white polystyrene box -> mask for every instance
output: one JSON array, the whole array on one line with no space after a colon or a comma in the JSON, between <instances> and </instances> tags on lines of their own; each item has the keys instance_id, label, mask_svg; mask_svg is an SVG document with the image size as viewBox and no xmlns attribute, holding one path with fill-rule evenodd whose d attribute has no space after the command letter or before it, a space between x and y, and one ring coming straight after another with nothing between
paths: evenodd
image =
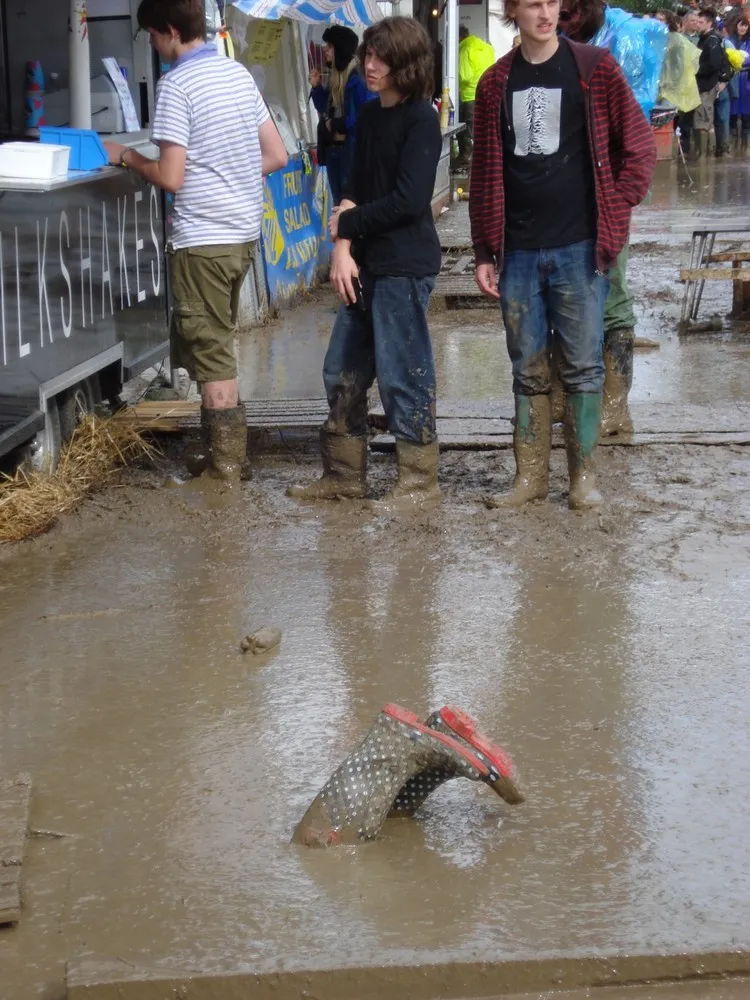
<instances>
[{"instance_id":1,"label":"white polystyrene box","mask_svg":"<svg viewBox=\"0 0 750 1000\"><path fill-rule=\"evenodd\" d=\"M13 178L50 180L67 175L71 147L58 145L29 142L8 142L0 145L0 175Z\"/></svg>"}]
</instances>

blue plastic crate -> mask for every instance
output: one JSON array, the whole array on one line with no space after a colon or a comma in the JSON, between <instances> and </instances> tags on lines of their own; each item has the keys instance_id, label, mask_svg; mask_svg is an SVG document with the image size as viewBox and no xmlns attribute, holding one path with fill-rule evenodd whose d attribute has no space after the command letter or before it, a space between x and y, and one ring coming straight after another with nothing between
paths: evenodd
<instances>
[{"instance_id":1,"label":"blue plastic crate","mask_svg":"<svg viewBox=\"0 0 750 1000\"><path fill-rule=\"evenodd\" d=\"M44 143L67 146L71 148L69 170L90 171L98 169L108 164L108 155L97 132L90 130L83 130L63 127L41 126L40 131L40 141Z\"/></svg>"}]
</instances>

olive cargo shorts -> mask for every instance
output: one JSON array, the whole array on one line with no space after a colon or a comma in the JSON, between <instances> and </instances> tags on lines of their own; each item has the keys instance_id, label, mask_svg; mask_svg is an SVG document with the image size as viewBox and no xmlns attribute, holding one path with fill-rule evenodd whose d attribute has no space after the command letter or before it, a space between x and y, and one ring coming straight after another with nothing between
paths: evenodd
<instances>
[{"instance_id":1,"label":"olive cargo shorts","mask_svg":"<svg viewBox=\"0 0 750 1000\"><path fill-rule=\"evenodd\" d=\"M167 250L173 302L173 311L170 332L171 366L185 368L192 379L200 383L232 380L237 377L237 365L234 346L240 291L256 252L256 241L233 245L209 245Z\"/></svg>"}]
</instances>

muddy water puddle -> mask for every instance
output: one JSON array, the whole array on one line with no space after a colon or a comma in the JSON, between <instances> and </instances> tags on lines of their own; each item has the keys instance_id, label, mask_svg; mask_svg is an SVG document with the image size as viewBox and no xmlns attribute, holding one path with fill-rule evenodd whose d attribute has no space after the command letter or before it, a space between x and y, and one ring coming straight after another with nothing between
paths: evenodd
<instances>
[{"instance_id":1,"label":"muddy water puddle","mask_svg":"<svg viewBox=\"0 0 750 1000\"><path fill-rule=\"evenodd\" d=\"M229 509L212 511L158 486L177 465L166 456L155 471L134 471L45 538L0 553L0 758L3 770L31 772L36 793L24 880L24 915L18 929L0 932L0 1000L61 997L66 962L96 962L123 973L188 974L615 954L747 949L750 944L750 808L745 794L750 756L750 620L746 609L750 582L750 459L742 447L602 449L599 477L607 502L600 514L577 516L566 510L564 455L553 453L551 501L515 515L486 511L480 496L510 484L510 453L447 453L442 459L443 508L405 520L377 519L356 502L305 508L284 497L284 487L318 471L311 449L294 440L255 460L256 478ZM390 822L378 843L314 853L287 844L295 823L332 771L391 699L423 714L449 701L465 707L518 760L529 802L513 810L484 787L453 781L434 794L416 820ZM637 356L635 400L729 407L750 401L746 343L740 338L680 340L667 332L659 352ZM332 303L324 298L245 339L245 395L316 396ZM433 320L443 399L480 405L509 400L510 385L501 334L491 316L438 314ZM243 656L240 639L263 625L282 629L282 644L266 658ZM659 249L633 258L652 292L672 264ZM394 474L391 456L372 457L371 486L381 492ZM646 325L648 297L638 296Z\"/></svg>"}]
</instances>

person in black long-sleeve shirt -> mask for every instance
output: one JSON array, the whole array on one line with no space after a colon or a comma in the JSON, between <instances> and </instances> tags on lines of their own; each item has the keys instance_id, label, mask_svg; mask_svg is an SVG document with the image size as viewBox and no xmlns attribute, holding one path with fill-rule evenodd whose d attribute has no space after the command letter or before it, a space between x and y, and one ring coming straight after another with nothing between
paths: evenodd
<instances>
[{"instance_id":1,"label":"person in black long-sleeve shirt","mask_svg":"<svg viewBox=\"0 0 750 1000\"><path fill-rule=\"evenodd\" d=\"M714 134L714 106L719 93L726 85L723 73L725 66L725 55L722 41L715 29L716 14L711 9L702 9L697 16L697 22L700 34L698 45L701 53L696 79L702 104L693 112L693 128L696 141L694 155L700 157L708 152L710 136Z\"/></svg>"},{"instance_id":2,"label":"person in black long-sleeve shirt","mask_svg":"<svg viewBox=\"0 0 750 1000\"><path fill-rule=\"evenodd\" d=\"M360 55L368 88L380 98L363 106L357 122L351 179L341 204L331 217L331 232L335 242L330 279L342 299L322 372L331 412L320 433L324 475L312 485L293 487L289 494L305 500L364 497L366 491L367 421L367 394L376 377L390 432L396 438L398 481L383 501L372 505L377 510L392 510L437 499L438 446L435 423L436 378L427 318L428 302L441 266L441 250L430 207L442 142L438 116L429 101L434 84L433 47L423 27L415 19L392 16L365 30Z\"/></svg>"}]
</instances>

